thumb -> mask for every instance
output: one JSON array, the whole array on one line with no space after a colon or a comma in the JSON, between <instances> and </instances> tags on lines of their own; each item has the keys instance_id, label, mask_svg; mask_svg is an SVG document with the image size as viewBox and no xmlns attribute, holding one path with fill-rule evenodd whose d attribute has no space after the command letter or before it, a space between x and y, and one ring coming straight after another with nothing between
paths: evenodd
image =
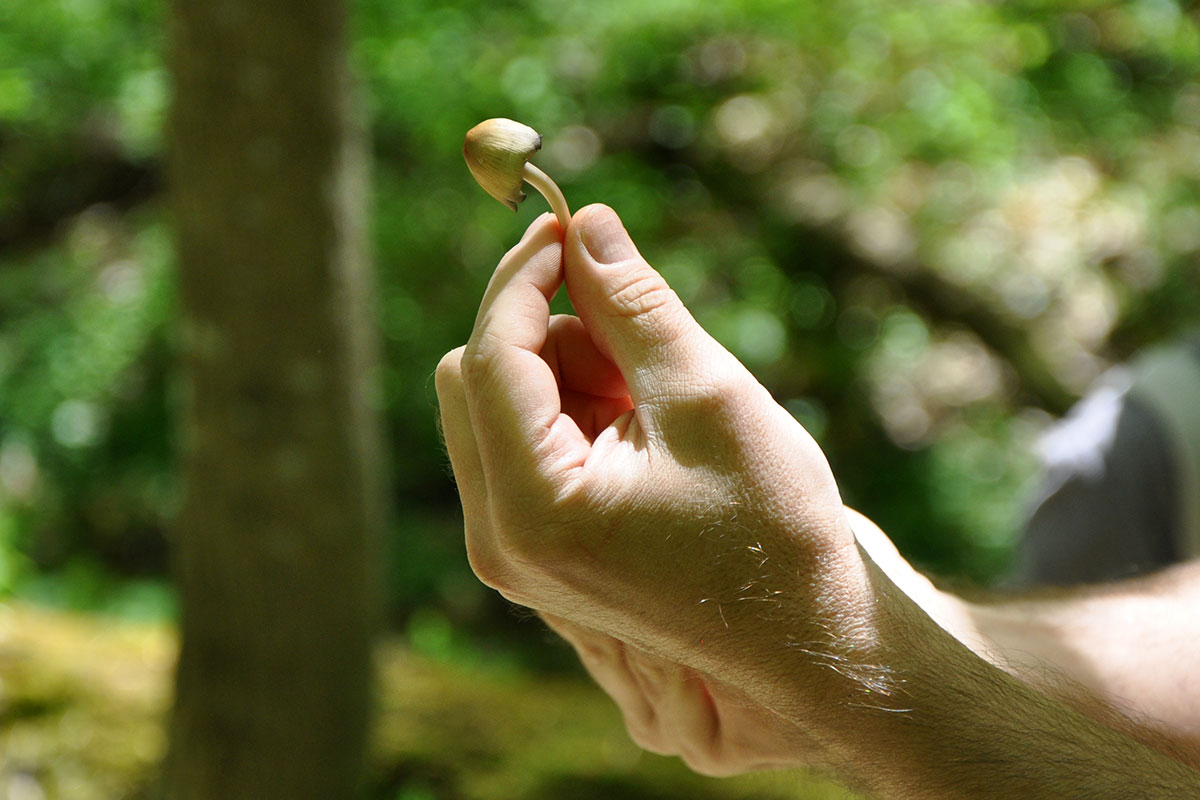
<instances>
[{"instance_id":1,"label":"thumb","mask_svg":"<svg viewBox=\"0 0 1200 800\"><path fill-rule=\"evenodd\" d=\"M660 274L643 259L616 213L609 207L597 204L585 207L574 215L564 238L564 278L571 301L598 349L619 367L635 403L663 396L665 388L678 395L680 389L694 382L693 373L710 364L713 348L729 356L704 332Z\"/></svg>"}]
</instances>

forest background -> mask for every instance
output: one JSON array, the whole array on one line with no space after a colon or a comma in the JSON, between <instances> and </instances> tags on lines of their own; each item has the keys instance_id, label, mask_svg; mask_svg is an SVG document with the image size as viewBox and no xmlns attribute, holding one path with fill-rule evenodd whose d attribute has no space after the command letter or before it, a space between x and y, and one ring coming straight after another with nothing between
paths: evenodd
<instances>
[{"instance_id":1,"label":"forest background","mask_svg":"<svg viewBox=\"0 0 1200 800\"><path fill-rule=\"evenodd\" d=\"M667 0L659 3L361 1L351 6L348 52L370 145L369 233L376 288L372 301L381 353L372 399L384 418L388 501L383 618L401 660L422 664L429 697L492 686L476 705L514 703L547 675L562 681L562 716L589 697L565 648L474 580L465 562L456 494L438 434L431 373L441 354L466 340L481 293L498 259L542 208L536 195L513 216L475 186L459 154L464 131L485 117L508 116L535 126L546 138L538 163L560 182L572 206L607 202L704 326L740 358L826 449L847 502L872 515L918 565L939 574L986 584L1004 573L1035 476L1034 441L1106 368L1191 327L1200 317L1200 31L1193 2L973 2ZM0 604L36 615L42 631L158 630L148 647L164 670L179 606L172 581L171 532L181 502L178 260L166 188L164 126L171 100L166 5L150 0L52 0L0 5ZM379 797L490 797L505 775L555 774L545 796L619 784L628 797L707 796L680 772L629 753L613 716L595 723L552 768L519 761L520 737L488 739L506 765L482 767L452 741L415 755L418 726L395 735L376 761L372 786ZM91 734L76 749L60 741L64 717L86 692L44 705L18 703L21 667L2 648L23 630L16 616L0 627L0 708L0 777L61 797L73 762L98 796L137 796L164 746L154 721L166 699L148 703L136 736L101 759ZM60 738L15 760L13 743L49 720ZM428 697L427 716L451 713ZM62 687L29 689L44 701Z\"/></svg>"}]
</instances>

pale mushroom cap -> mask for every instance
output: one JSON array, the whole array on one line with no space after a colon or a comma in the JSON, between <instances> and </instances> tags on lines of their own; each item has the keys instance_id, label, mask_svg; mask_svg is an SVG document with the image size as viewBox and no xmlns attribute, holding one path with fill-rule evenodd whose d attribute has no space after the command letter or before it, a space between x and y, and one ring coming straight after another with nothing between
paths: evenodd
<instances>
[{"instance_id":1,"label":"pale mushroom cap","mask_svg":"<svg viewBox=\"0 0 1200 800\"><path fill-rule=\"evenodd\" d=\"M524 124L506 118L493 118L480 123L466 133L463 150L464 157L473 176L488 193L515 211L526 195L522 189L525 163L541 148L542 138L535 130Z\"/></svg>"}]
</instances>

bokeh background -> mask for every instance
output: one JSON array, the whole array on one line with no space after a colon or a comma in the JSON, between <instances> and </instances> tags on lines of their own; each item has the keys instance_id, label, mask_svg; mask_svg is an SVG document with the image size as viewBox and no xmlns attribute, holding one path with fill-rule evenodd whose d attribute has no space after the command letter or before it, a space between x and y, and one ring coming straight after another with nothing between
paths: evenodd
<instances>
[{"instance_id":1,"label":"bokeh background","mask_svg":"<svg viewBox=\"0 0 1200 800\"><path fill-rule=\"evenodd\" d=\"M1200 319L1200 31L1195 3L1166 0L893 1L641 0L536 2L363 0L353 3L352 54L373 149L372 239L379 287L375 300L384 358L377 385L391 456L387 676L371 784L377 797L820 797L835 790L788 775L731 782L696 780L670 760L639 755L622 737L619 722L543 628L476 583L465 564L456 496L437 430L432 371L440 355L465 340L490 270L543 207L536 194L514 216L475 186L460 157L463 132L485 117L508 116L535 126L546 138L538 163L559 181L571 204L609 203L705 327L736 354L825 447L847 501L871 515L921 567L983 584L1003 574L1036 473L1031 443L1106 368ZM171 223L164 200L163 121L170 99L164 3L150 0L49 0L0 6L0 797L131 797L145 794L162 749L175 615L168 530L179 499L176 435L178 334Z\"/></svg>"}]
</instances>

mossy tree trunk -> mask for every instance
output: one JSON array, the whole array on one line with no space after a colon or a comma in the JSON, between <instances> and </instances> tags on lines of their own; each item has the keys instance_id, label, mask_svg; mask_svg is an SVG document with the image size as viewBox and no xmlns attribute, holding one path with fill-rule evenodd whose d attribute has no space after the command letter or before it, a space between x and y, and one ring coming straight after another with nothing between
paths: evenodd
<instances>
[{"instance_id":1,"label":"mossy tree trunk","mask_svg":"<svg viewBox=\"0 0 1200 800\"><path fill-rule=\"evenodd\" d=\"M163 790L172 800L348 798L360 788L368 718L371 642L377 611L375 538L382 519L376 427L367 386L374 350L368 301L371 291L364 243L365 153L353 115L346 57L346 16L340 0L175 0L172 11L171 58L176 93L169 128L169 179L178 234L184 402L182 427L185 496L176 527L177 573L182 600L182 641Z\"/></svg>"}]
</instances>

